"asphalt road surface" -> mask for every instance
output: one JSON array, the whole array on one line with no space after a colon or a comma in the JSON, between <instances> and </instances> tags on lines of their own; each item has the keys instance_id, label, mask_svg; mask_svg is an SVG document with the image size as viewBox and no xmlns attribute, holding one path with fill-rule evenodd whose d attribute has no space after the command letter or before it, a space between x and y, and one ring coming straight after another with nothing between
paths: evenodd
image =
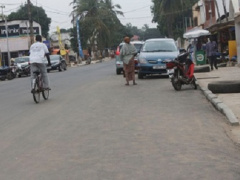
<instances>
[{"instance_id":1,"label":"asphalt road surface","mask_svg":"<svg viewBox=\"0 0 240 180\"><path fill-rule=\"evenodd\" d=\"M185 86L182 91L176 92L171 85L169 79L165 77L152 77L142 80L137 80L138 86L124 86L125 81L122 76L115 74L114 61L80 67L70 68L64 72L53 72L49 74L52 90L50 94L50 99L46 101L42 99L38 105L34 103L30 90L30 82L29 77L0 82L0 180L204 180L240 180L240 151L225 133L226 120L206 99L199 90L194 90L189 86Z\"/></svg>"}]
</instances>

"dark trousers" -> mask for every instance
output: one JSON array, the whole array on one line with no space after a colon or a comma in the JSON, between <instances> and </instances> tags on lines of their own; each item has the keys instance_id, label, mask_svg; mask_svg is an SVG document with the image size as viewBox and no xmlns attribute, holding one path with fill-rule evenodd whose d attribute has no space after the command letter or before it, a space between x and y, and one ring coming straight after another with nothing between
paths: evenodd
<instances>
[{"instance_id":1,"label":"dark trousers","mask_svg":"<svg viewBox=\"0 0 240 180\"><path fill-rule=\"evenodd\" d=\"M217 64L217 60L216 56L211 56L209 58L209 62L212 70L213 70L213 66L216 68L214 69L218 69Z\"/></svg>"}]
</instances>

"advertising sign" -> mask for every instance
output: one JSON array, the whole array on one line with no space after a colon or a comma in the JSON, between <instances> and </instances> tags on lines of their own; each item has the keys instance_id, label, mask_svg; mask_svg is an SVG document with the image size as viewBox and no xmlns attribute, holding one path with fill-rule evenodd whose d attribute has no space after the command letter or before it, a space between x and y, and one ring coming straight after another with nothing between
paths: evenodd
<instances>
[{"instance_id":1,"label":"advertising sign","mask_svg":"<svg viewBox=\"0 0 240 180\"><path fill-rule=\"evenodd\" d=\"M8 28L8 34L9 38L11 36L19 36L19 25L9 25ZM6 37L6 32L7 34L6 27L6 26L0 26L0 37Z\"/></svg>"},{"instance_id":2,"label":"advertising sign","mask_svg":"<svg viewBox=\"0 0 240 180\"><path fill-rule=\"evenodd\" d=\"M77 23L76 21L77 27L77 35L78 43L79 55L83 58L84 57L81 44L80 31L80 23L78 17L77 19Z\"/></svg>"},{"instance_id":3,"label":"advertising sign","mask_svg":"<svg viewBox=\"0 0 240 180\"><path fill-rule=\"evenodd\" d=\"M30 34L30 28L22 27L20 29L20 35L26 35ZM39 28L37 27L33 27L33 34L39 34Z\"/></svg>"},{"instance_id":4,"label":"advertising sign","mask_svg":"<svg viewBox=\"0 0 240 180\"><path fill-rule=\"evenodd\" d=\"M21 27L21 29L19 25L8 25L8 37L15 37L22 36L30 34L30 28L25 27ZM0 26L0 37L6 37L6 26ZM39 34L39 27L33 27L33 33L35 34Z\"/></svg>"}]
</instances>

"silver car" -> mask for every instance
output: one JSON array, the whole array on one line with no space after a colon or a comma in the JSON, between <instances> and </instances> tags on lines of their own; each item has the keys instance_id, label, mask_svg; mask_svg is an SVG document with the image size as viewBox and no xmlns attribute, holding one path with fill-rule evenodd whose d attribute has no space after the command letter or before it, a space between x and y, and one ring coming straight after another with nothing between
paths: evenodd
<instances>
[{"instance_id":1,"label":"silver car","mask_svg":"<svg viewBox=\"0 0 240 180\"><path fill-rule=\"evenodd\" d=\"M117 75L121 74L122 71L123 73L123 63L120 58L119 55L120 55L120 51L124 43L120 43L120 44L117 48L116 55L115 53L116 64L115 62L116 66L116 73ZM139 53L142 46L145 43L142 41L132 41L131 44L133 44L136 48ZM137 55L134 60L135 60L135 69L138 70L138 55Z\"/></svg>"}]
</instances>

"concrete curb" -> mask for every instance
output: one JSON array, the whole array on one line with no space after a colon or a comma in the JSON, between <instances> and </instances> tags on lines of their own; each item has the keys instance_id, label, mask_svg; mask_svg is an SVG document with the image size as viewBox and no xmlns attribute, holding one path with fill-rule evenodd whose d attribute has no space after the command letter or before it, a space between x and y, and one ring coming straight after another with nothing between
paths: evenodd
<instances>
[{"instance_id":1,"label":"concrete curb","mask_svg":"<svg viewBox=\"0 0 240 180\"><path fill-rule=\"evenodd\" d=\"M197 86L198 85L200 89L208 100L209 100L214 107L224 115L225 115L228 120L228 124L229 123L233 126L239 126L239 122L238 120L230 108L219 99L217 95L212 93L211 91L206 88L201 86L201 84L200 82L199 84L197 80Z\"/></svg>"},{"instance_id":2,"label":"concrete curb","mask_svg":"<svg viewBox=\"0 0 240 180\"><path fill-rule=\"evenodd\" d=\"M81 64L74 64L69 67L79 67L93 64L100 63L107 61L113 60L110 58L104 58L106 59L98 60L93 60L92 59L91 64L86 64L85 61Z\"/></svg>"}]
</instances>

